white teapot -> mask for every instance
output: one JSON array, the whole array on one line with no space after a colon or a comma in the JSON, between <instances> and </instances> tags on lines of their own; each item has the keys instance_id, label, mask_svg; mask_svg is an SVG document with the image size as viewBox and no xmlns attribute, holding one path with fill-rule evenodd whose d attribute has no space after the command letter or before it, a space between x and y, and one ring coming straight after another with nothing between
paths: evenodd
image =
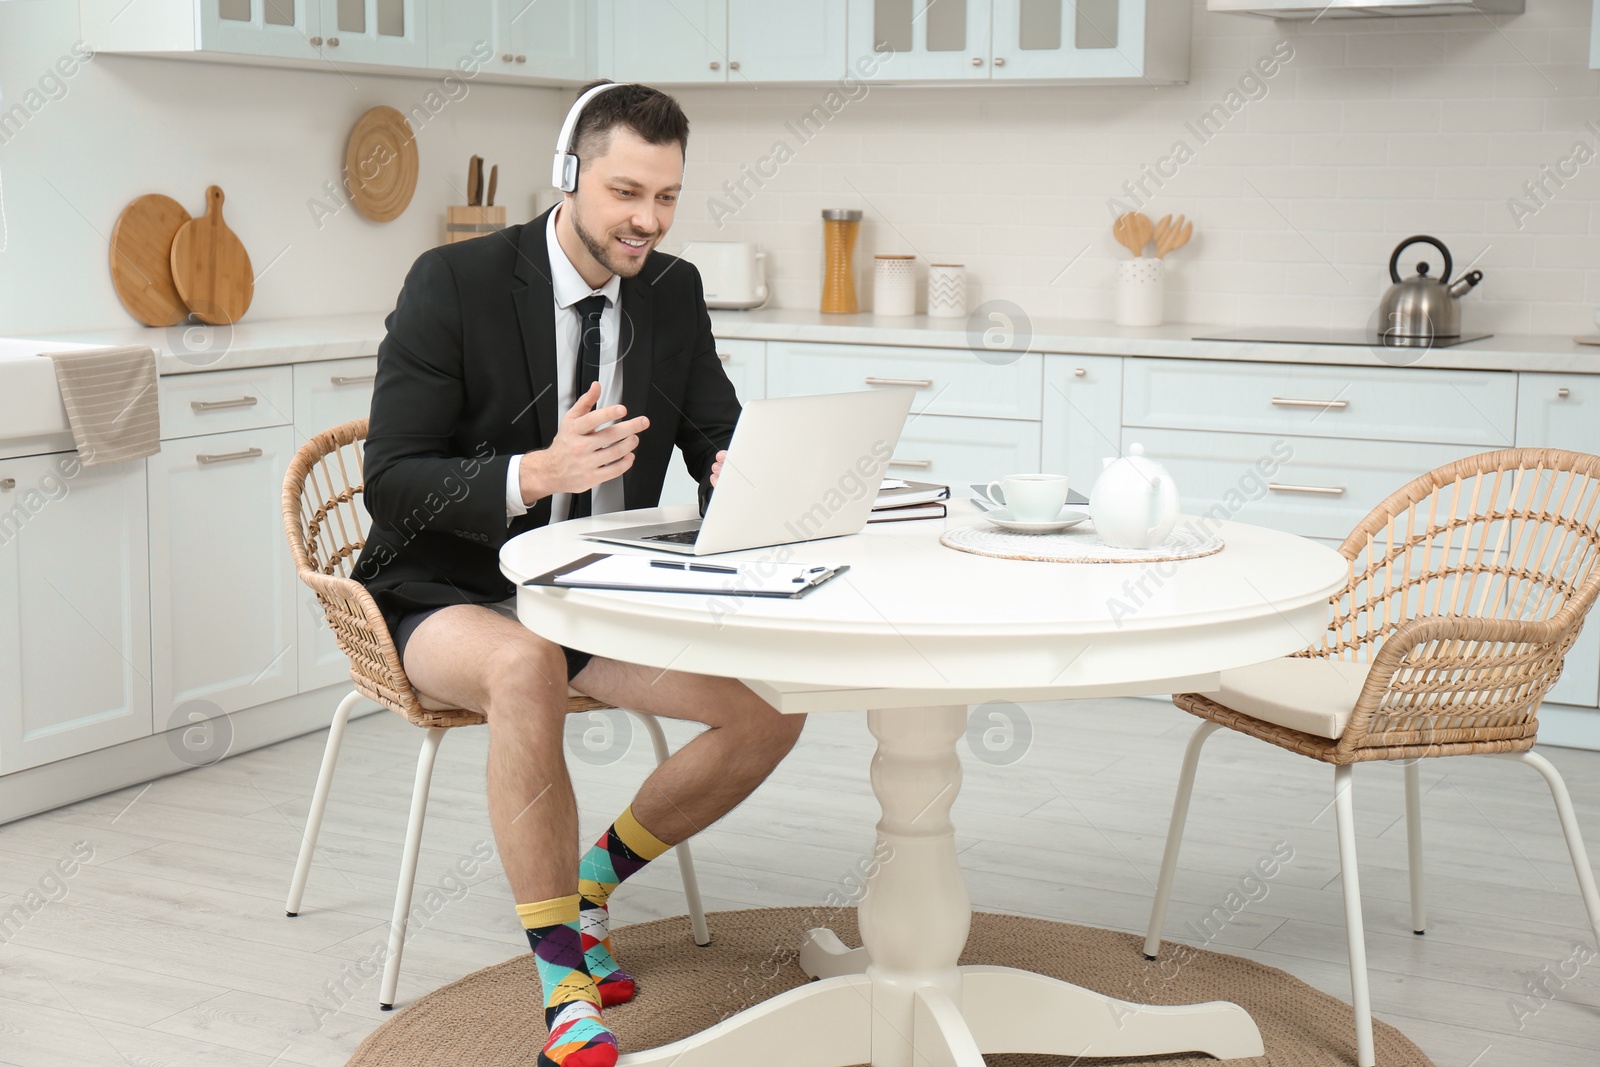
<instances>
[{"instance_id":1,"label":"white teapot","mask_svg":"<svg viewBox=\"0 0 1600 1067\"><path fill-rule=\"evenodd\" d=\"M1155 547L1165 542L1178 520L1180 508L1179 496L1173 479L1160 464L1145 458L1140 443L1129 445L1129 456L1103 458L1103 469L1091 491L1089 509L1097 533L1107 546L1140 549Z\"/></svg>"}]
</instances>

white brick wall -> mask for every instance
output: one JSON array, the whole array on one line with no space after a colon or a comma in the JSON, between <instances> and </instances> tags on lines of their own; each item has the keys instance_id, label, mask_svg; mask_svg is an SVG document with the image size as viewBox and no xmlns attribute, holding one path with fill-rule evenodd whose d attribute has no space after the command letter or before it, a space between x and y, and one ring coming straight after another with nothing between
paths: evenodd
<instances>
[{"instance_id":1,"label":"white brick wall","mask_svg":"<svg viewBox=\"0 0 1600 1067\"><path fill-rule=\"evenodd\" d=\"M1582 139L1595 146L1587 121L1600 125L1600 72L1587 69L1590 0L1530 0L1524 16L1287 22L1208 14L1196 0L1192 83L1180 87L919 89L874 87L804 145L783 125L821 100L822 89L737 88L677 91L693 123L687 189L667 248L696 239L752 239L768 249L778 307L816 307L822 272L820 208L853 205L867 214L858 251L858 289L870 301L870 259L875 252L917 253L924 259L967 263L970 302L1004 296L1040 317L1109 318L1113 261L1127 253L1111 239L1107 201L1181 139L1196 140L1186 129L1281 39L1294 46L1294 59L1142 208L1153 217L1183 212L1196 222L1192 244L1170 257L1168 318L1183 322L1359 326L1367 323L1388 282L1385 269L1394 244L1411 233L1433 233L1486 276L1463 310L1465 326L1503 332L1594 333L1593 311L1600 305L1600 159L1584 167L1535 214L1515 223L1505 203ZM781 138L796 156L718 227L708 199Z\"/></svg>"}]
</instances>

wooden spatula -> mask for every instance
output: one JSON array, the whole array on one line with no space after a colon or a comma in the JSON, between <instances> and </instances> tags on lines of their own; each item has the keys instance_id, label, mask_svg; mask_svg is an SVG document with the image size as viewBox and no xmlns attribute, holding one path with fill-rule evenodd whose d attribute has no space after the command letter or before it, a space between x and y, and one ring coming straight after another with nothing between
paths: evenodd
<instances>
[{"instance_id":1,"label":"wooden spatula","mask_svg":"<svg viewBox=\"0 0 1600 1067\"><path fill-rule=\"evenodd\" d=\"M247 311L253 296L253 271L247 251L222 218L223 190L214 185L207 189L207 212L180 227L172 242L170 262L173 279L179 294L196 318L209 325L230 324L239 320Z\"/></svg>"},{"instance_id":2,"label":"wooden spatula","mask_svg":"<svg viewBox=\"0 0 1600 1067\"><path fill-rule=\"evenodd\" d=\"M1163 258L1166 254L1179 248L1187 243L1192 233L1193 225L1191 221L1186 221L1184 216L1180 215L1175 222L1171 224L1164 235L1157 238L1157 258Z\"/></svg>"}]
</instances>

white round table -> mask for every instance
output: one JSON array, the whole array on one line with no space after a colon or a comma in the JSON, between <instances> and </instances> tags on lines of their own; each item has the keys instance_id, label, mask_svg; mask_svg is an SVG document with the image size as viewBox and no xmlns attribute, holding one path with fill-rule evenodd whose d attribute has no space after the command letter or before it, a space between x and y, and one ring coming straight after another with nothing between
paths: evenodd
<instances>
[{"instance_id":1,"label":"white round table","mask_svg":"<svg viewBox=\"0 0 1600 1067\"><path fill-rule=\"evenodd\" d=\"M814 1067L944 1065L982 1067L981 1054L1008 1052L1120 1058L1197 1050L1223 1059L1262 1055L1260 1033L1244 1010L1228 1002L1169 1007L1128 1003L1019 968L957 965L972 917L948 818L962 778L956 744L965 731L969 705L992 701L1170 693L1215 688L1219 671L1284 655L1314 643L1328 622L1328 599L1347 577L1347 562L1328 547L1293 535L1230 522L1216 528L1227 547L1212 556L1168 563L1074 564L988 558L941 547L937 537L948 526L982 521L966 503L952 503L950 519L871 525L857 536L708 557L710 561L761 560L850 565L850 569L800 599L562 589L519 584L591 552L636 551L579 539L583 532L693 516L692 508L651 509L566 522L519 535L501 549L501 570L518 585L518 616L529 629L563 645L647 666L738 678L785 713L866 709L877 746L870 775L881 810L875 861L858 914L863 948L848 951L829 930L812 931L799 962L817 981L772 998L690 1038L622 1056L618 1067L745 1067L784 1050L783 1062Z\"/></svg>"}]
</instances>

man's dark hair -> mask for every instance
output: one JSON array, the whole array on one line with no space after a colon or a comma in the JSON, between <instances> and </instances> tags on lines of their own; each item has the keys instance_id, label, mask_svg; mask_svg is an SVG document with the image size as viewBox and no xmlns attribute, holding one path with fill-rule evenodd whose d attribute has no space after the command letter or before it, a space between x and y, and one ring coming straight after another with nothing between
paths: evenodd
<instances>
[{"instance_id":1,"label":"man's dark hair","mask_svg":"<svg viewBox=\"0 0 1600 1067\"><path fill-rule=\"evenodd\" d=\"M634 84L626 84L599 94L586 105L574 131L573 150L579 157L580 171L587 170L592 159L604 156L609 149L612 134L616 127L624 125L648 143L655 145L677 143L686 158L689 124L686 116L674 98L649 86ZM610 83L609 79L601 79L584 86L579 95L597 86Z\"/></svg>"}]
</instances>

